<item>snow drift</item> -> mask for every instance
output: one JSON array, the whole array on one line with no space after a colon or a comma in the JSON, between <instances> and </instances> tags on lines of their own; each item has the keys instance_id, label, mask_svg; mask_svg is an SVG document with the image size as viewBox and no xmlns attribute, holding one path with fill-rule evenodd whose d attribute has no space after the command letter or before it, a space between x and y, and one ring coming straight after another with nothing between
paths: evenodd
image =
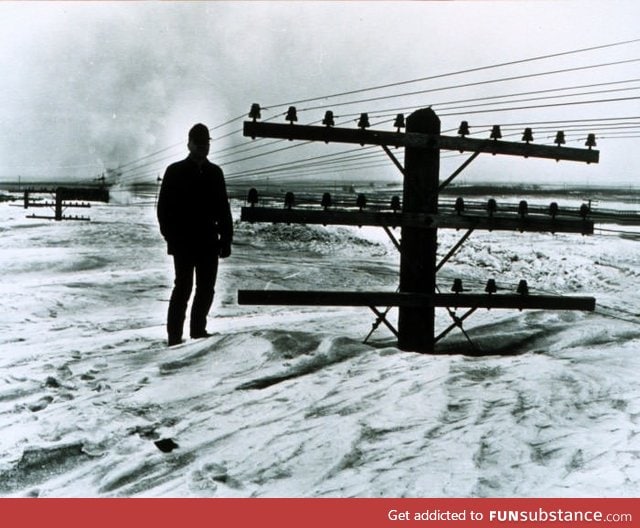
<instances>
[{"instance_id":1,"label":"snow drift","mask_svg":"<svg viewBox=\"0 0 640 528\"><path fill-rule=\"evenodd\" d=\"M468 288L481 290L487 278L496 278L500 288L509 289L525 277L533 291L597 296L596 313L481 311L465 325L474 344L487 355L475 356L464 336L454 333L442 344L444 355L428 356L398 351L389 332L381 327L367 345L362 343L375 317L364 308L237 306L236 291L241 288L395 290L398 259L393 245L372 229L237 224L233 256L222 263L209 329L215 336L168 349L165 345L164 321L171 284L171 265L156 226L153 208L134 204L94 206L91 223L27 220L20 208L0 203L0 289L0 493L4 496L83 497L198 497L637 496L640 490L639 290L640 256L636 242L617 237L497 233L475 234L438 278L445 289L459 276ZM440 240L443 252L455 241L456 233L445 233ZM446 313L437 316L440 327L449 324Z\"/></svg>"}]
</instances>

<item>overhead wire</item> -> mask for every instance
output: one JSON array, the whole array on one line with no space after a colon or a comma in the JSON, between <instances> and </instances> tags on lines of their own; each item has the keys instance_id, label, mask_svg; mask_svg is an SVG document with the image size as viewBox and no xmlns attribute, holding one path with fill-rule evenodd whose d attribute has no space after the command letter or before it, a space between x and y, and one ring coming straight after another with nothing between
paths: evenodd
<instances>
[{"instance_id":1,"label":"overhead wire","mask_svg":"<svg viewBox=\"0 0 640 528\"><path fill-rule=\"evenodd\" d=\"M368 151L377 148L374 146L368 146L364 147L350 148L344 151L322 155L314 156L310 158L304 158L299 161L306 163L310 162L313 163L318 162L315 160L326 160L332 158L336 158L351 157L358 154L353 153L361 153L364 151ZM289 161L269 166L270 167L288 166L293 162ZM229 175L233 175L233 173L229 173Z\"/></svg>"},{"instance_id":2,"label":"overhead wire","mask_svg":"<svg viewBox=\"0 0 640 528\"><path fill-rule=\"evenodd\" d=\"M299 104L332 98L340 97L411 84L459 75L471 73L520 64L575 54L631 44L640 42L640 38L628 40L583 48L532 57L489 65L471 68L424 77L359 89L310 98L296 100L284 103L280 103L268 106L268 108L272 108Z\"/></svg>"},{"instance_id":3,"label":"overhead wire","mask_svg":"<svg viewBox=\"0 0 640 528\"><path fill-rule=\"evenodd\" d=\"M629 87L627 88L623 88L603 90L587 91L588 92L565 94L551 95L547 95L540 97L531 97L522 99L508 100L503 102L509 104L525 102L546 100L573 97L581 97L589 95L620 92L635 91L640 90L640 87ZM492 101L473 104L472 105L454 106L449 107L452 103L433 103L433 107L440 109L440 108L444 111L475 108L485 106L491 106L504 103L501 101Z\"/></svg>"},{"instance_id":4,"label":"overhead wire","mask_svg":"<svg viewBox=\"0 0 640 528\"><path fill-rule=\"evenodd\" d=\"M462 112L439 113L439 117L446 117L462 115L499 112L504 112L508 111L547 108L566 106L609 103L636 100L640 99L640 95L636 97L630 97L592 100L586 101L572 101L560 103L554 103L535 105L525 106L509 107L480 110L469 110Z\"/></svg>"},{"instance_id":5,"label":"overhead wire","mask_svg":"<svg viewBox=\"0 0 640 528\"><path fill-rule=\"evenodd\" d=\"M385 89L413 84L510 66L594 51L640 43L640 39L630 39L621 41L531 57L444 73L347 91L275 104L266 106L265 109L273 109L281 107L349 96ZM453 89L512 80L556 74L631 63L640 59L629 59L564 69L482 81L432 89L338 103L339 106L396 97L403 97L420 93L426 93L448 89ZM119 167L116 171L120 170L122 181L132 180L140 176L140 171L147 169L152 172L149 168L168 158L157 159L144 164L140 163L179 145L179 143L130 161ZM244 117L243 113L211 128L211 130L218 130L236 122ZM214 139L220 140L237 134L242 130L235 130ZM600 100L574 104L590 104L612 102L614 100ZM491 110L497 112L523 109L522 107ZM320 106L300 110L309 110ZM608 83L598 83L603 85Z\"/></svg>"},{"instance_id":6,"label":"overhead wire","mask_svg":"<svg viewBox=\"0 0 640 528\"><path fill-rule=\"evenodd\" d=\"M230 173L225 176L227 180L231 180L245 177L249 175L256 176L281 172L296 171L303 169L314 168L320 166L326 167L338 164L344 164L355 161L359 163L364 160L368 160L372 158L381 158L385 156L383 151L365 152L358 154L340 156L332 160L324 160L311 162L307 163L304 159L298 162L282 163L254 170L249 169L235 173Z\"/></svg>"},{"instance_id":7,"label":"overhead wire","mask_svg":"<svg viewBox=\"0 0 640 528\"><path fill-rule=\"evenodd\" d=\"M118 165L118 170L120 170L131 165L139 162L162 153L181 145L181 143L176 143L152 153L148 154L124 164Z\"/></svg>"},{"instance_id":8,"label":"overhead wire","mask_svg":"<svg viewBox=\"0 0 640 528\"><path fill-rule=\"evenodd\" d=\"M563 124L577 121L588 122L594 124L599 121L605 121L609 119L619 120L630 119L639 119L636 117L631 118L627 117L623 117L621 118L602 118L586 120L581 120L555 121L555 123ZM276 149L253 156L249 157L241 158L226 163L238 163L259 157L266 156L275 152L278 152L284 149ZM563 103L561 104L584 104L600 102L604 100L598 100L596 101L579 101ZM551 105L540 105L530 106L526 108L541 108L549 106L555 106L550 104ZM615 100L627 100L631 98L619 98ZM548 122L536 122L539 123L554 123L554 121ZM496 109L499 111L505 111L509 109ZM457 115L455 114L440 114L443 115ZM279 140L276 142L282 142L287 140ZM608 99L603 101L613 101ZM529 123L521 123L525 125ZM593 130L589 131L593 133Z\"/></svg>"},{"instance_id":9,"label":"overhead wire","mask_svg":"<svg viewBox=\"0 0 640 528\"><path fill-rule=\"evenodd\" d=\"M639 62L640 58L623 60L562 69L543 72L525 74L514 76L470 82L468 83L450 85L410 92L393 94L349 101L334 103L330 106L336 107L373 102L390 99L424 94L447 90L451 90L498 83L532 78L586 70L598 68ZM326 104L299 109L299 111L307 111L326 108Z\"/></svg>"},{"instance_id":10,"label":"overhead wire","mask_svg":"<svg viewBox=\"0 0 640 528\"><path fill-rule=\"evenodd\" d=\"M123 170L131 165L133 165L163 153L169 150L177 147L183 145L183 141L163 148L120 165L114 170L120 172L121 176L130 171L138 170L152 164L167 160L173 157L173 155L154 160L148 164ZM246 114L242 114L210 128L211 131L217 130L237 121L243 118ZM218 136L212 139L212 141L217 141L234 134L239 131L235 131L231 133L223 136Z\"/></svg>"},{"instance_id":11,"label":"overhead wire","mask_svg":"<svg viewBox=\"0 0 640 528\"><path fill-rule=\"evenodd\" d=\"M601 136L599 139L605 140L610 139L635 139L640 137L640 135L629 135L627 136L612 136L614 137L606 136Z\"/></svg>"},{"instance_id":12,"label":"overhead wire","mask_svg":"<svg viewBox=\"0 0 640 528\"><path fill-rule=\"evenodd\" d=\"M309 168L293 174L283 174L281 170L273 173L280 176L274 177L268 174L264 174L260 176L268 176L270 182L278 181L282 181L311 176L316 176L326 174L336 174L335 168L327 166L322 166L314 168ZM385 160L381 161L357 162L347 162L340 167L340 172L346 172L365 169L383 167L389 167L389 162ZM230 180L234 183L264 181L264 178L259 179L255 178L251 178L245 177Z\"/></svg>"},{"instance_id":13,"label":"overhead wire","mask_svg":"<svg viewBox=\"0 0 640 528\"><path fill-rule=\"evenodd\" d=\"M305 102L367 92L395 86L399 86L451 76L480 71L545 59L580 53L640 42L640 38L612 43L534 57L468 69L415 79L344 92L315 98L311 98L273 105L267 108L272 108ZM523 77L543 75L549 75L555 73L619 64L635 61L640 59L632 59L628 61L620 61L555 71L532 74ZM242 118L244 114L240 115L212 128L214 130L222 128ZM499 82L503 80L512 80L517 77L479 81L482 83ZM477 85L477 83L471 83L464 85L457 85L449 88L456 88ZM231 136L240 131L237 130L215 139L220 139ZM151 156L150 155L126 164L131 164ZM401 96L408 94L398 94L393 96L384 96L387 98ZM440 87L429 91L448 89L447 87ZM524 76L517 76L518 79ZM428 93L422 91L418 93Z\"/></svg>"},{"instance_id":14,"label":"overhead wire","mask_svg":"<svg viewBox=\"0 0 640 528\"><path fill-rule=\"evenodd\" d=\"M553 120L520 122L512 123L497 123L503 126L531 126L570 123L581 123L601 121L611 121L616 120L620 121L640 119L640 116L619 116L617 117L605 117L593 118ZM494 124L488 124L474 125L477 127L489 128Z\"/></svg>"},{"instance_id":15,"label":"overhead wire","mask_svg":"<svg viewBox=\"0 0 640 528\"><path fill-rule=\"evenodd\" d=\"M228 165L232 163L238 163L265 156L269 155L273 153L282 151L283 150L287 150L295 147L292 145L283 149L279 149L273 150L249 157L241 158L231 161L233 162L222 164L224 165ZM283 163L277 165L280 166L287 166L287 165L299 163L298 159ZM598 120L592 119L591 120L587 120L587 122L594 123ZM559 121L556 123L564 123L564 121ZM296 142L296 145L303 145L301 144ZM237 173L230 173L235 176ZM311 142L306 142L304 144L307 144ZM605 117L604 121L608 120ZM545 122L537 122L540 123L547 123ZM282 141L287 141L285 140L279 140ZM249 173L251 171L248 169Z\"/></svg>"},{"instance_id":16,"label":"overhead wire","mask_svg":"<svg viewBox=\"0 0 640 528\"><path fill-rule=\"evenodd\" d=\"M257 168L251 168L225 174L228 180L253 179L261 176L294 171L299 175L305 175L318 174L318 166L322 165L333 170L334 166L342 164L344 167L347 163L351 164L364 161L370 161L374 158L385 159L385 154L381 151L376 152L359 154L350 154L340 153L314 157L297 159ZM452 153L441 155L442 159L453 158L457 158L465 154ZM502 137L513 137L521 135L521 131L505 134ZM347 152L361 151L364 147L360 147ZM567 141L574 141L567 134ZM578 141L584 140L584 137L575 140ZM553 135L547 139L553 139ZM309 170L311 167L313 171Z\"/></svg>"},{"instance_id":17,"label":"overhead wire","mask_svg":"<svg viewBox=\"0 0 640 528\"><path fill-rule=\"evenodd\" d=\"M537 60L639 42L640 38L626 41L525 59L427 77L345 92L338 94L283 103L265 108L272 109L277 107L354 94L385 88L440 78ZM515 76L484 80L458 85L364 99L338 103L339 106L396 97L397 98L449 89L454 89L485 84L502 82L519 79L564 73L631 63L640 59L629 59ZM454 101L434 103L434 106L445 106L460 102L485 101L477 105L468 105L457 108L445 108L442 117L461 114L446 111L483 106L494 106L505 102L495 101L491 103L486 101L512 98L520 95L550 93L574 89L638 82L640 79L629 79L602 83L585 84L573 87L566 87L513 94L499 95L482 98L461 99ZM225 166L249 161L275 153L295 148L309 142L269 150L259 154L237 157L238 154L268 147L285 140L279 140L259 146L244 144L228 147L219 152L223 153L217 162ZM546 104L478 110L466 110L465 114L489 113L580 104L591 104L633 100L639 97L601 99L586 101L572 101L556 104ZM155 172L149 168L168 158L156 159L147 163L131 166L166 151L174 146L171 146L128 163L123 166L128 170L122 171L122 178L133 179ZM637 88L623 88L616 90L604 90L575 94L561 94L510 102L510 103L566 97L580 97L595 93L631 90ZM228 125L242 118L244 114L211 128L218 129ZM228 134L215 138L220 139L237 134L241 130L235 130ZM320 106L301 109L300 112L314 109ZM283 113L279 113L267 119L274 119ZM385 117L377 114L376 117Z\"/></svg>"},{"instance_id":18,"label":"overhead wire","mask_svg":"<svg viewBox=\"0 0 640 528\"><path fill-rule=\"evenodd\" d=\"M152 157L182 144L181 142L165 148L132 161L124 165L120 165L116 171L118 171L119 183L128 183L141 177L141 173L136 172L155 165L174 157L173 155L165 156L143 164L128 168L120 172L120 168L142 161L147 158ZM245 113L220 125L215 126L209 129L211 130L215 130L243 118ZM230 133L213 138L212 141L217 141L236 134L242 131L241 128ZM275 118L282 114L276 114L264 120L267 121Z\"/></svg>"},{"instance_id":19,"label":"overhead wire","mask_svg":"<svg viewBox=\"0 0 640 528\"><path fill-rule=\"evenodd\" d=\"M626 119L638 119L638 117L623 117L621 118L602 118L596 119L571 120L568 122L573 122L577 121L583 123L591 123L591 125L596 125L599 123L609 123L609 120L620 121L624 123ZM293 145L288 146L282 149L278 149L263 153L262 154L243 158L232 161L232 163L236 163L272 154L279 151L292 149L303 144L297 143ZM248 169L237 173L228 173L228 176L236 178L245 174L256 173L255 170ZM300 162L308 161L308 157L300 161L295 160L285 163L279 164L276 166L284 166L291 165L297 167ZM538 124L541 125L547 123L562 124L566 124L566 121L539 121ZM599 132L599 129L592 126L591 128L586 128L586 130ZM270 165L268 168L262 168L262 170L268 170L273 173L273 169ZM554 128L550 125L546 125L547 128ZM569 126L583 126L574 124ZM140 176L140 174L136 174L135 176ZM517 123L512 126L519 125ZM361 149L353 149L357 151ZM530 124L528 123L520 123L523 124ZM285 140L278 140L284 142ZM516 136L517 134L511 134Z\"/></svg>"},{"instance_id":20,"label":"overhead wire","mask_svg":"<svg viewBox=\"0 0 640 528\"><path fill-rule=\"evenodd\" d=\"M640 82L640 78L634 78L625 80L613 81L602 83L595 83L553 88L508 94L504 94L492 96L475 97L450 101L431 101L420 106L429 106L440 107L443 105L447 105L463 103L469 103L494 99L504 99L522 96L565 91L575 89L591 88L624 84L635 82ZM397 112L404 112L414 109L416 105L406 106L393 108L389 108L376 111L374 115L377 117L384 117L393 115ZM354 116L360 115L357 113L345 113L339 117ZM573 95L586 95L584 93ZM561 94L555 97L562 97Z\"/></svg>"},{"instance_id":21,"label":"overhead wire","mask_svg":"<svg viewBox=\"0 0 640 528\"><path fill-rule=\"evenodd\" d=\"M287 147L279 148L266 152L230 161L225 162L220 159L220 164L224 166L236 163L238 163L250 160L269 155L275 153L295 148L312 143L312 141L304 141ZM279 140L273 143L278 143L283 142L288 140Z\"/></svg>"}]
</instances>

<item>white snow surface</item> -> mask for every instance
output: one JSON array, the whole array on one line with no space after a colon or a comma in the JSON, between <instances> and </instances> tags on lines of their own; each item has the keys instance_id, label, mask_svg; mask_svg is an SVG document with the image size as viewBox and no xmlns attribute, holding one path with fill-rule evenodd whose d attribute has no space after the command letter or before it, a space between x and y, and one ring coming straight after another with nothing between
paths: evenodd
<instances>
[{"instance_id":1,"label":"white snow surface","mask_svg":"<svg viewBox=\"0 0 640 528\"><path fill-rule=\"evenodd\" d=\"M619 237L477 232L439 275L439 285L448 292L454 277L461 277L466 288L482 292L488 277L506 291L526 277L532 292L597 296L597 312L480 310L464 323L471 338L487 355L474 356L466 338L456 330L442 342L442 356L400 352L391 333L382 325L367 344L362 343L376 317L366 308L239 306L236 301L238 288L395 291L398 279L398 254L384 232L373 229L237 223L232 257L221 262L216 298L208 323L213 337L166 348L164 324L173 269L158 231L153 206L133 203L96 205L89 210L92 222L55 222L28 218L18 204L0 203L0 494L4 496L87 497L637 497L640 493L640 288L640 245ZM439 250L444 254L462 233L441 233ZM178 447L163 453L155 442L171 439ZM436 317L439 330L451 323L445 310Z\"/></svg>"}]
</instances>

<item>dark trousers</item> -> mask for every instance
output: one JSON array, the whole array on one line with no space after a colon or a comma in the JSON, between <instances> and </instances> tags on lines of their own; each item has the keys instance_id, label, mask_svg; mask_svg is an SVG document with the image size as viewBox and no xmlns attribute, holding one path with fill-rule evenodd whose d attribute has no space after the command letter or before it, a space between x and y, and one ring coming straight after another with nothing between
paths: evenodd
<instances>
[{"instance_id":1,"label":"dark trousers","mask_svg":"<svg viewBox=\"0 0 640 528\"><path fill-rule=\"evenodd\" d=\"M218 266L218 256L214 254L208 255L188 255L180 254L173 256L174 260L175 276L174 286L170 300L167 321L167 330L170 342L178 342L182 338L184 322L186 317L187 306L193 287L194 273L196 287L190 317L190 336L202 336L206 331L206 319L214 298L214 290Z\"/></svg>"}]
</instances>

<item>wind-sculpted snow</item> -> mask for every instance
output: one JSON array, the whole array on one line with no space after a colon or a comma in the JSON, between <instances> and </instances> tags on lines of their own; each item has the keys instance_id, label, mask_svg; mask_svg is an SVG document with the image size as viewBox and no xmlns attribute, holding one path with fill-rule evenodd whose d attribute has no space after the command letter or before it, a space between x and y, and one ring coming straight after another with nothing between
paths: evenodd
<instances>
[{"instance_id":1,"label":"wind-sculpted snow","mask_svg":"<svg viewBox=\"0 0 640 528\"><path fill-rule=\"evenodd\" d=\"M482 291L487 278L495 278L501 291L512 290L523 277L534 292L590 294L599 298L596 313L480 310L464 324L472 342L455 332L442 342L439 357L405 353L395 348L393 337L382 325L364 345L375 316L364 308L238 306L235 293L239 288L396 290L398 257L391 242L371 229L237 224L233 255L221 263L216 299L209 327L214 336L170 348L165 346L164 323L171 283L171 266L150 207L98 205L91 210L92 223L26 221L23 209L0 203L2 225L0 326L0 496L200 497L551 496L637 496L640 491L640 339L638 282L640 263L637 241L617 238L488 233L474 234L438 277L443 291L458 276L469 291ZM444 254L461 233L442 233L439 252ZM449 326L449 315L438 312L437 328Z\"/></svg>"},{"instance_id":2,"label":"wind-sculpted snow","mask_svg":"<svg viewBox=\"0 0 640 528\"><path fill-rule=\"evenodd\" d=\"M310 353L310 356L297 361L279 373L249 381L237 387L239 389L261 389L289 380L302 376L315 373L332 364L347 360L362 353L363 347L360 343L354 342L345 338L331 338L322 342L316 350ZM291 336L285 336L285 343L292 345L294 351L297 347L297 343L291 343L288 338ZM280 338L276 338L275 344L280 345ZM287 354L292 350L287 347Z\"/></svg>"},{"instance_id":3,"label":"wind-sculpted snow","mask_svg":"<svg viewBox=\"0 0 640 528\"><path fill-rule=\"evenodd\" d=\"M256 248L259 253L264 247L270 250L295 251L303 254L314 253L336 256L336 254L352 258L356 255L379 256L385 255L390 252L388 245L376 240L370 240L345 227L287 224L254 224L242 222L235 225L235 231Z\"/></svg>"}]
</instances>

